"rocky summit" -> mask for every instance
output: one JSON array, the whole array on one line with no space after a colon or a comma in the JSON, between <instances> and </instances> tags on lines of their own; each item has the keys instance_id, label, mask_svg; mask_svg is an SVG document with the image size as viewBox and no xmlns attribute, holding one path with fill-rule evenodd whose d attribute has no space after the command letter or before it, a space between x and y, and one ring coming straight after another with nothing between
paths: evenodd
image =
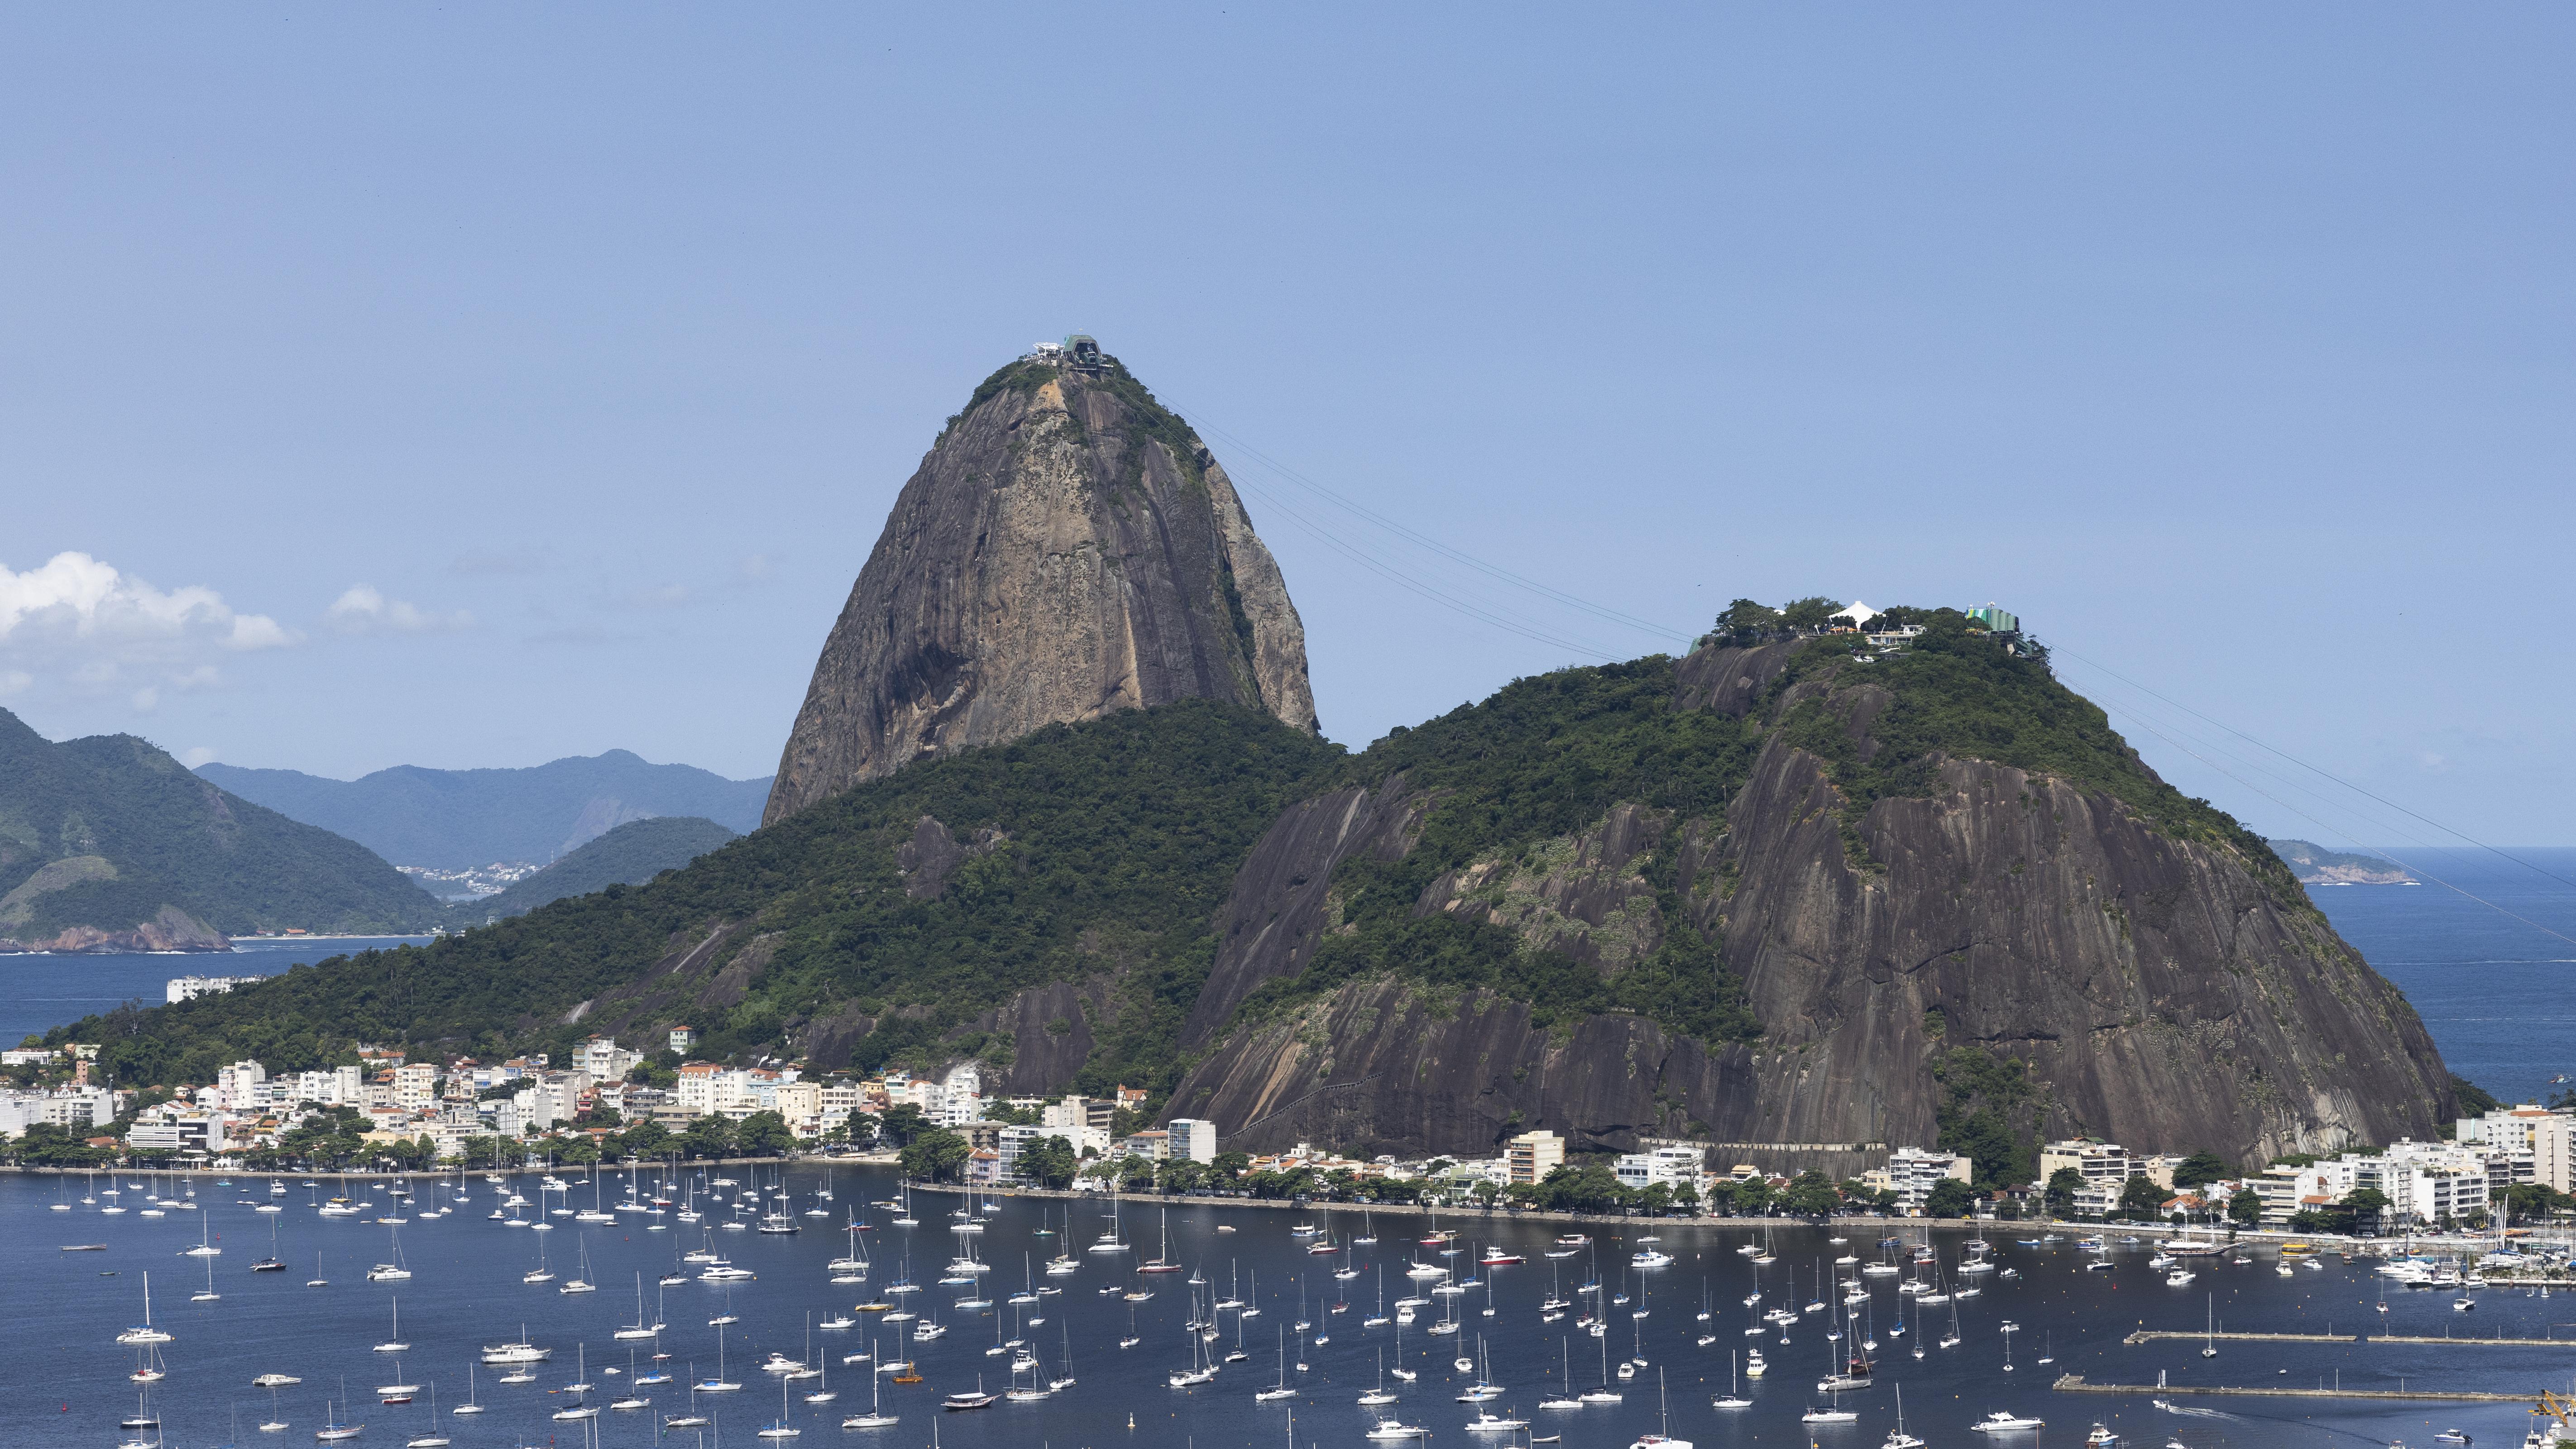
<instances>
[{"instance_id":1,"label":"rocky summit","mask_svg":"<svg viewBox=\"0 0 2576 1449\"><path fill-rule=\"evenodd\" d=\"M1188 425L1159 404L1119 363L1083 338L1036 352L990 376L946 427L902 491L826 642L784 749L763 822L772 824L858 783L880 778L913 761L1016 739L1040 727L1198 697L1257 708L1302 731L1316 729L1301 623L1275 562L1256 534L1224 470Z\"/></svg>"}]
</instances>

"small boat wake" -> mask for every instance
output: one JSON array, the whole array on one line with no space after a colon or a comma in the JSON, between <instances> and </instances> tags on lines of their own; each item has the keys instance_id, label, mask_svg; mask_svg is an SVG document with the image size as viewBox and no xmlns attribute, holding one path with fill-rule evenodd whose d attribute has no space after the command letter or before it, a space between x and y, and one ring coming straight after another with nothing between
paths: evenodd
<instances>
[{"instance_id":1,"label":"small boat wake","mask_svg":"<svg viewBox=\"0 0 2576 1449\"><path fill-rule=\"evenodd\" d=\"M2163 1398L2156 1398L2151 1401L2157 1410L2178 1415L2211 1419L2244 1422L2243 1416L2218 1410L2182 1405Z\"/></svg>"}]
</instances>

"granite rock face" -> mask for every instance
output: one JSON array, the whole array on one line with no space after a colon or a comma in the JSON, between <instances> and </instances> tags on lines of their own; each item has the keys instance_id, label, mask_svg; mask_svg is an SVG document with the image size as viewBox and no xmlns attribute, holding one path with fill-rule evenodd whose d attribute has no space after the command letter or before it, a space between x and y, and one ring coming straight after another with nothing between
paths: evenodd
<instances>
[{"instance_id":1,"label":"granite rock face","mask_svg":"<svg viewBox=\"0 0 2576 1449\"><path fill-rule=\"evenodd\" d=\"M1163 408L1111 358L1092 366L1025 360L994 374L943 432L902 492L826 643L784 751L763 824L918 759L1014 739L1043 727L1192 697L1257 707L1302 730L1316 728L1301 622L1280 575L1222 468L1187 425Z\"/></svg>"},{"instance_id":2,"label":"granite rock face","mask_svg":"<svg viewBox=\"0 0 2576 1449\"><path fill-rule=\"evenodd\" d=\"M1533 1027L1528 1008L1481 989L1442 991L1384 978L1357 981L1264 1020L1225 1019L1259 982L1298 971L1334 918L1326 880L1354 852L1409 849L1402 780L1301 805L1273 827L1239 876L1218 961L1184 1043L1205 1056L1175 1092L1171 1112L1214 1119L1230 1140L1254 1151L1312 1139L1373 1151L1487 1153L1512 1132L1549 1126L1581 1146L1630 1149L1647 1136L1743 1144L1932 1143L1942 1098L1935 1058L1963 1045L2027 1063L2046 1136L2097 1134L2149 1152L2213 1149L2238 1160L2433 1132L2449 1079L2416 1013L2287 881L2216 845L2159 834L2118 801L2049 776L1973 759L1940 759L1930 794L1875 800L1847 839L1823 762L1773 734L1721 822L1669 820L1628 805L1546 849L1442 874L1415 912L1469 912L1609 972L1652 952L1666 929L1635 862L1658 845L1672 852L1680 906L1743 981L1763 1039L1711 1046L1631 1015L1593 1016L1553 1032ZM1734 714L1794 707L1807 682L1765 703L1786 651L1711 649L1681 666L1680 703ZM1864 751L1885 693L1861 684L1834 699Z\"/></svg>"}]
</instances>

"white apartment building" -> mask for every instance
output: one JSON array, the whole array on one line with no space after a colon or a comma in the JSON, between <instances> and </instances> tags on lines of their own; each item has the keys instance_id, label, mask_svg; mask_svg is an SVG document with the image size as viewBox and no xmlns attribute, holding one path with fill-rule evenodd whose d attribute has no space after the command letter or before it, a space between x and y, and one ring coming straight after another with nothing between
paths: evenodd
<instances>
[{"instance_id":1,"label":"white apartment building","mask_svg":"<svg viewBox=\"0 0 2576 1449\"><path fill-rule=\"evenodd\" d=\"M572 1065L599 1081L621 1080L642 1058L642 1053L620 1047L613 1038L595 1036L585 1040L575 1052Z\"/></svg>"},{"instance_id":2,"label":"white apartment building","mask_svg":"<svg viewBox=\"0 0 2576 1449\"><path fill-rule=\"evenodd\" d=\"M33 1125L59 1125L78 1133L111 1122L116 1114L113 1093L98 1087L76 1087L55 1092L15 1091L0 1092L0 1138L16 1137Z\"/></svg>"},{"instance_id":3,"label":"white apartment building","mask_svg":"<svg viewBox=\"0 0 2576 1449\"><path fill-rule=\"evenodd\" d=\"M392 1105L406 1111L424 1110L436 1105L439 1070L430 1063L409 1063L395 1069L393 1075Z\"/></svg>"},{"instance_id":4,"label":"white apartment building","mask_svg":"<svg viewBox=\"0 0 2576 1449\"><path fill-rule=\"evenodd\" d=\"M1888 1165L1877 1173L1864 1175L1864 1182L1872 1186L1881 1186L1872 1177L1883 1179L1884 1190L1896 1192L1901 1209L1910 1214L1920 1214L1931 1191L1940 1181L1953 1180L1966 1184L1971 1178L1973 1164L1970 1158L1936 1151L1906 1147L1894 1149L1890 1154Z\"/></svg>"},{"instance_id":5,"label":"white apartment building","mask_svg":"<svg viewBox=\"0 0 2576 1449\"><path fill-rule=\"evenodd\" d=\"M2576 1191L2570 1184L2576 1182L2576 1116L2553 1112L2547 1121L2535 1124L2532 1130L2533 1164L2533 1180L2545 1184L2562 1193Z\"/></svg>"},{"instance_id":6,"label":"white apartment building","mask_svg":"<svg viewBox=\"0 0 2576 1449\"><path fill-rule=\"evenodd\" d=\"M1172 1160L1185 1160L1205 1164L1212 1163L1218 1151L1218 1136L1214 1122L1203 1119L1174 1118L1168 1121L1166 1128L1169 1134L1169 1153Z\"/></svg>"},{"instance_id":7,"label":"white apartment building","mask_svg":"<svg viewBox=\"0 0 2576 1449\"><path fill-rule=\"evenodd\" d=\"M1705 1150L1695 1147L1662 1146L1645 1153L1623 1154L1616 1161L1615 1174L1622 1185L1634 1189L1643 1189L1658 1183L1673 1189L1686 1183L1696 1187L1705 1159Z\"/></svg>"}]
</instances>

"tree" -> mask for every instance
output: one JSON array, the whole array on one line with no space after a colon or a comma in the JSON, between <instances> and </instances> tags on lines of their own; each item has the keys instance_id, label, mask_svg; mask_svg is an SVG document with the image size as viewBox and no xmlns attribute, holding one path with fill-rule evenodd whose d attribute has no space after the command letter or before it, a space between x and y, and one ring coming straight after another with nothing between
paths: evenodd
<instances>
[{"instance_id":1,"label":"tree","mask_svg":"<svg viewBox=\"0 0 2576 1449\"><path fill-rule=\"evenodd\" d=\"M628 1157L637 1159L657 1157L667 1150L673 1140L673 1134L660 1123L647 1119L627 1129L619 1138L619 1146L622 1153Z\"/></svg>"},{"instance_id":2,"label":"tree","mask_svg":"<svg viewBox=\"0 0 2576 1449\"><path fill-rule=\"evenodd\" d=\"M1780 626L1779 612L1754 600L1740 598L1733 601L1717 616L1714 632L1722 641L1740 646L1749 646L1760 643Z\"/></svg>"},{"instance_id":3,"label":"tree","mask_svg":"<svg viewBox=\"0 0 2576 1449\"><path fill-rule=\"evenodd\" d=\"M876 1144L879 1138L880 1118L861 1109L854 1108L849 1114L844 1127L846 1143L864 1149Z\"/></svg>"},{"instance_id":4,"label":"tree","mask_svg":"<svg viewBox=\"0 0 2576 1449\"><path fill-rule=\"evenodd\" d=\"M900 1148L908 1145L930 1127L926 1117L919 1105L911 1103L898 1103L888 1108L879 1120L879 1134L892 1146Z\"/></svg>"},{"instance_id":5,"label":"tree","mask_svg":"<svg viewBox=\"0 0 2576 1449\"><path fill-rule=\"evenodd\" d=\"M773 1109L752 1113L738 1125L735 1135L736 1148L740 1154L751 1156L782 1156L792 1151L796 1144L796 1139L781 1113Z\"/></svg>"},{"instance_id":6,"label":"tree","mask_svg":"<svg viewBox=\"0 0 2576 1449\"><path fill-rule=\"evenodd\" d=\"M2263 1216L2264 1202L2260 1195L2250 1189L2241 1189L2228 1200L2227 1215L2232 1224L2248 1227L2258 1224Z\"/></svg>"},{"instance_id":7,"label":"tree","mask_svg":"<svg viewBox=\"0 0 2576 1449\"><path fill-rule=\"evenodd\" d=\"M900 1160L903 1173L913 1178L934 1181L953 1181L971 1155L971 1146L964 1137L943 1129L935 1129L916 1136L902 1149Z\"/></svg>"},{"instance_id":8,"label":"tree","mask_svg":"<svg viewBox=\"0 0 2576 1449\"><path fill-rule=\"evenodd\" d=\"M561 1140L555 1152L556 1159L562 1163L574 1165L586 1165L599 1161L603 1155L600 1143L585 1133Z\"/></svg>"},{"instance_id":9,"label":"tree","mask_svg":"<svg viewBox=\"0 0 2576 1449\"><path fill-rule=\"evenodd\" d=\"M2118 1215L2135 1220L2153 1220L2161 1216L2163 1203L2167 1193L2151 1179L2143 1175L2133 1175L2125 1181L2117 1207Z\"/></svg>"},{"instance_id":10,"label":"tree","mask_svg":"<svg viewBox=\"0 0 2576 1449\"><path fill-rule=\"evenodd\" d=\"M1925 1199L1925 1213L1933 1217L1963 1217L1972 1212L1976 1197L1968 1184L1953 1178L1944 1178L1933 1186Z\"/></svg>"},{"instance_id":11,"label":"tree","mask_svg":"<svg viewBox=\"0 0 2576 1449\"><path fill-rule=\"evenodd\" d=\"M1841 1205L1841 1198L1831 1181L1821 1171L1809 1171L1794 1179L1784 1197L1787 1210L1800 1216L1819 1217L1829 1216Z\"/></svg>"},{"instance_id":12,"label":"tree","mask_svg":"<svg viewBox=\"0 0 2576 1449\"><path fill-rule=\"evenodd\" d=\"M2194 1153L2177 1165L2173 1174L2173 1184L2176 1190L2195 1187L2226 1179L2232 1175L2228 1164L2211 1152L2204 1149Z\"/></svg>"},{"instance_id":13,"label":"tree","mask_svg":"<svg viewBox=\"0 0 2576 1449\"><path fill-rule=\"evenodd\" d=\"M1783 606L1779 612L1780 621L1785 627L1798 632L1818 632L1826 628L1831 618L1842 606L1832 598L1821 596L1812 596L1791 601Z\"/></svg>"},{"instance_id":14,"label":"tree","mask_svg":"<svg viewBox=\"0 0 2576 1449\"><path fill-rule=\"evenodd\" d=\"M1016 1165L1018 1173L1023 1179L1048 1188L1063 1188L1069 1186L1080 1163L1069 1140L1060 1135L1023 1144L1019 1152Z\"/></svg>"},{"instance_id":15,"label":"tree","mask_svg":"<svg viewBox=\"0 0 2576 1449\"><path fill-rule=\"evenodd\" d=\"M1682 1212L1689 1215L1697 1215L1700 1208L1700 1195L1695 1184L1685 1181L1676 1188L1673 1194L1673 1204Z\"/></svg>"},{"instance_id":16,"label":"tree","mask_svg":"<svg viewBox=\"0 0 2576 1449\"><path fill-rule=\"evenodd\" d=\"M1249 1153L1237 1150L1216 1153L1212 1166L1217 1175L1227 1179L1238 1178L1249 1169L1251 1158Z\"/></svg>"},{"instance_id":17,"label":"tree","mask_svg":"<svg viewBox=\"0 0 2576 1449\"><path fill-rule=\"evenodd\" d=\"M681 1136L679 1146L683 1155L694 1158L719 1158L729 1155L733 1144L733 1124L719 1115L709 1114L693 1120Z\"/></svg>"},{"instance_id":18,"label":"tree","mask_svg":"<svg viewBox=\"0 0 2576 1449\"><path fill-rule=\"evenodd\" d=\"M2061 1167L2051 1174L2045 1186L2044 1199L2046 1208L2050 1215L2064 1218L2073 1212L2075 1195L2085 1186L2081 1172L2071 1167Z\"/></svg>"}]
</instances>

